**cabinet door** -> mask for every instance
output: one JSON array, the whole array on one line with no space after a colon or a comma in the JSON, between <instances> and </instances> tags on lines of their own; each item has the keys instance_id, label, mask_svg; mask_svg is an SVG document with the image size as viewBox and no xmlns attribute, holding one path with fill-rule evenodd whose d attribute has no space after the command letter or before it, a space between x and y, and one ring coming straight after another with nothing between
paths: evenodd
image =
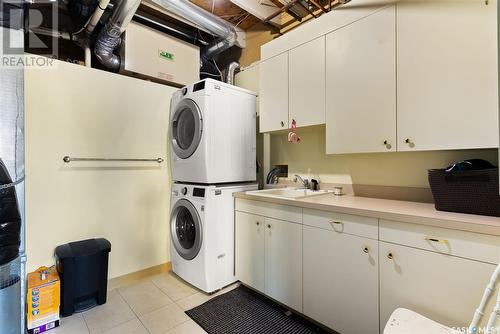
<instances>
[{"instance_id":1,"label":"cabinet door","mask_svg":"<svg viewBox=\"0 0 500 334\"><path fill-rule=\"evenodd\" d=\"M490 0L487 5L485 0L435 0L431 1L405 0L397 4L397 41L398 49L397 66L398 78L397 82L398 108L398 151L479 148L498 147L497 21L497 0Z\"/></svg>"},{"instance_id":2,"label":"cabinet door","mask_svg":"<svg viewBox=\"0 0 500 334\"><path fill-rule=\"evenodd\" d=\"M250 214L236 211L235 214L235 261L236 277L242 282L264 293L265 276L264 247L265 247L264 226L264 218L260 216Z\"/></svg>"},{"instance_id":3,"label":"cabinet door","mask_svg":"<svg viewBox=\"0 0 500 334\"><path fill-rule=\"evenodd\" d=\"M302 226L298 224L266 218L265 247L265 293L272 298L284 304L297 311L302 312Z\"/></svg>"},{"instance_id":4,"label":"cabinet door","mask_svg":"<svg viewBox=\"0 0 500 334\"><path fill-rule=\"evenodd\" d=\"M303 226L303 314L323 324L340 333L347 334L378 334L379 325L378 306L378 242L374 240L340 233L307 226Z\"/></svg>"},{"instance_id":5,"label":"cabinet door","mask_svg":"<svg viewBox=\"0 0 500 334\"><path fill-rule=\"evenodd\" d=\"M285 129L288 128L288 53L283 53L260 63L260 74L259 79L260 95L260 132L266 132Z\"/></svg>"},{"instance_id":6,"label":"cabinet door","mask_svg":"<svg viewBox=\"0 0 500 334\"><path fill-rule=\"evenodd\" d=\"M383 242L380 242L380 323L381 333L390 316L395 309L402 307L412 310L449 327L458 327L467 326L480 302L483 293L495 268L493 265L480 262ZM491 300L485 314L490 314L493 306L493 300ZM390 253L392 259L387 258Z\"/></svg>"},{"instance_id":7,"label":"cabinet door","mask_svg":"<svg viewBox=\"0 0 500 334\"><path fill-rule=\"evenodd\" d=\"M321 124L325 124L325 37L323 36L318 38L297 47L289 51L289 124L291 125L293 119L295 119L298 127Z\"/></svg>"},{"instance_id":8,"label":"cabinet door","mask_svg":"<svg viewBox=\"0 0 500 334\"><path fill-rule=\"evenodd\" d=\"M327 35L326 42L327 65L326 78L326 149L327 153L387 152L396 150L396 76L395 43L395 6L391 6L361 20Z\"/></svg>"}]
</instances>

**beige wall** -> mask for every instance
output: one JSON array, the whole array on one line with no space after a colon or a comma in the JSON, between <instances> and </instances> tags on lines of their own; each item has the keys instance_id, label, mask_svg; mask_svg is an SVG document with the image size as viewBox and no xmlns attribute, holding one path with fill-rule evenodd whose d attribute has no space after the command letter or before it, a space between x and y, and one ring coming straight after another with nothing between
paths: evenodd
<instances>
[{"instance_id":1,"label":"beige wall","mask_svg":"<svg viewBox=\"0 0 500 334\"><path fill-rule=\"evenodd\" d=\"M307 176L309 168L311 176L319 177L321 183L335 183L377 185L415 187L421 187L428 188L427 175L427 169L434 168L442 168L453 162L471 158L483 158L497 165L498 161L498 149L485 150L428 151L424 152L408 152L365 154L325 155L325 126L320 126L297 130L302 140L297 144L288 144L286 134L276 134L271 136L271 164L289 164L289 177L296 173Z\"/></svg>"},{"instance_id":2,"label":"beige wall","mask_svg":"<svg viewBox=\"0 0 500 334\"><path fill-rule=\"evenodd\" d=\"M241 66L245 67L259 60L260 60L260 46L272 40L274 35L270 31L268 26L262 23L256 25L250 29L246 31L246 48L242 49L239 61Z\"/></svg>"},{"instance_id":3,"label":"beige wall","mask_svg":"<svg viewBox=\"0 0 500 334\"><path fill-rule=\"evenodd\" d=\"M57 70L27 70L25 78L26 119L26 185L28 270L54 263L53 254L57 245L81 239L103 237L109 239L112 244L109 273L110 278L119 276L164 263L170 260L168 239L170 187L169 164L165 163L77 162L66 164L61 161L64 154L79 157L151 158L161 157L167 160L167 134L170 96L175 89L162 85L58 61Z\"/></svg>"}]
</instances>

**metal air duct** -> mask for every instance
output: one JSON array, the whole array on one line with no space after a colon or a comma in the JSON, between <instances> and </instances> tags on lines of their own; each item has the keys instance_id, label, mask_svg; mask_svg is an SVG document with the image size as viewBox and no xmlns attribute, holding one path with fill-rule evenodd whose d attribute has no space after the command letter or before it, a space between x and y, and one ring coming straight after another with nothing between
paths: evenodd
<instances>
[{"instance_id":1,"label":"metal air duct","mask_svg":"<svg viewBox=\"0 0 500 334\"><path fill-rule=\"evenodd\" d=\"M140 4L140 0L121 0L114 9L111 17L99 34L95 44L95 55L104 66L116 71L120 69L121 61L119 56L113 53L114 51L121 41L120 37L132 19Z\"/></svg>"},{"instance_id":2,"label":"metal air duct","mask_svg":"<svg viewBox=\"0 0 500 334\"><path fill-rule=\"evenodd\" d=\"M233 46L237 40L237 33L235 27L229 23L186 0L156 0L156 2L168 11L189 21L193 24L206 30L218 38L206 46L202 51L202 57L206 59L212 59L218 54ZM116 71L120 69L121 61L119 56L113 53L121 41L120 37L132 19L140 3L140 0L121 0L114 9L111 17L99 34L95 46L95 54L102 64L107 67Z\"/></svg>"},{"instance_id":3,"label":"metal air duct","mask_svg":"<svg viewBox=\"0 0 500 334\"><path fill-rule=\"evenodd\" d=\"M235 27L229 23L186 0L156 0L154 1L172 13L186 19L192 23L206 30L218 38L203 49L202 56L207 59L213 59L218 54L231 47L236 43L237 35Z\"/></svg>"},{"instance_id":4,"label":"metal air duct","mask_svg":"<svg viewBox=\"0 0 500 334\"><path fill-rule=\"evenodd\" d=\"M237 72L240 68L240 64L238 62L234 61L227 66L226 71L226 83L233 85L235 85L235 78L236 70Z\"/></svg>"}]
</instances>

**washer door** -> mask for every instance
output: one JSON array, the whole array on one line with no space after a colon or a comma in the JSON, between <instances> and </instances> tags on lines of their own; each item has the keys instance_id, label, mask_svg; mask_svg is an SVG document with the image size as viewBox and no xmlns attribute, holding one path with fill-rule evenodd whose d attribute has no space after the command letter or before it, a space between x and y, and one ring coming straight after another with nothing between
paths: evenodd
<instances>
[{"instance_id":1,"label":"washer door","mask_svg":"<svg viewBox=\"0 0 500 334\"><path fill-rule=\"evenodd\" d=\"M171 236L175 249L181 257L187 260L191 260L197 256L201 248L202 242L202 227L200 217L196 209L191 202L185 199L180 199L175 205L172 210L171 223Z\"/></svg>"},{"instance_id":2,"label":"washer door","mask_svg":"<svg viewBox=\"0 0 500 334\"><path fill-rule=\"evenodd\" d=\"M172 147L175 154L182 159L187 159L195 152L201 140L203 127L202 126L202 118L200 110L196 103L190 99L184 99L179 103L174 112L171 125L171 133Z\"/></svg>"}]
</instances>

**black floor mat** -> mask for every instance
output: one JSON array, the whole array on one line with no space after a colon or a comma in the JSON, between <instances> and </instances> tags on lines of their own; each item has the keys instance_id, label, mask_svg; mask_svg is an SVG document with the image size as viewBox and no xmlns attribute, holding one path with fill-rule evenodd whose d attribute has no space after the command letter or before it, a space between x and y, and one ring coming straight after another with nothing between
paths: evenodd
<instances>
[{"instance_id":1,"label":"black floor mat","mask_svg":"<svg viewBox=\"0 0 500 334\"><path fill-rule=\"evenodd\" d=\"M272 301L244 286L241 286L222 295L218 296L203 304L190 310L185 313L210 334L320 334L327 333L308 321L294 314L287 315L287 310Z\"/></svg>"}]
</instances>

